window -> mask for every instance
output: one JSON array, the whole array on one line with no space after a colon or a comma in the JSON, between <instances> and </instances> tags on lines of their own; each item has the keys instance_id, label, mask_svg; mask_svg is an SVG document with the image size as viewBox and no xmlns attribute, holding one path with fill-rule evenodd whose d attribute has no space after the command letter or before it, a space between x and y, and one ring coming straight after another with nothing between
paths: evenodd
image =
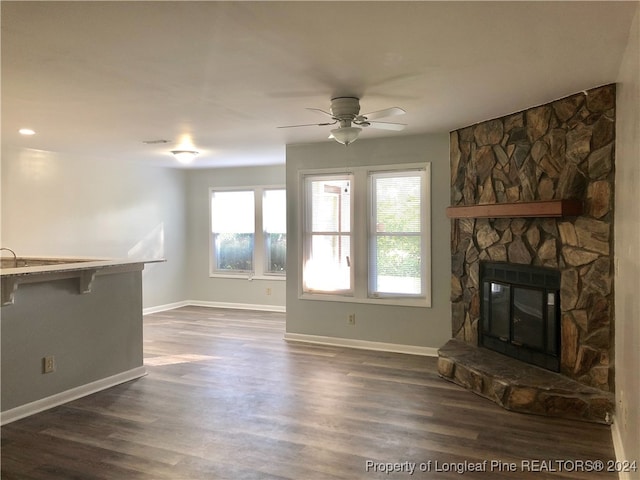
<instances>
[{"instance_id":1,"label":"window","mask_svg":"<svg viewBox=\"0 0 640 480\"><path fill-rule=\"evenodd\" d=\"M305 290L310 291L339 292L352 292L352 284L350 264L351 252L351 196L350 187L352 180L351 175L335 175L322 177L307 177L305 183L307 214L305 218L305 240L304 245L305 265L303 281Z\"/></svg>"},{"instance_id":2,"label":"window","mask_svg":"<svg viewBox=\"0 0 640 480\"><path fill-rule=\"evenodd\" d=\"M286 270L286 191L282 189L264 190L262 207L265 248L265 272L273 274L283 274Z\"/></svg>"},{"instance_id":3,"label":"window","mask_svg":"<svg viewBox=\"0 0 640 480\"><path fill-rule=\"evenodd\" d=\"M370 173L370 201L369 206L371 213L369 244L370 259L369 284L369 294L374 297L389 295L424 296L424 278L422 264L425 249L423 220L425 216L423 210L422 187L424 171Z\"/></svg>"},{"instance_id":4,"label":"window","mask_svg":"<svg viewBox=\"0 0 640 480\"><path fill-rule=\"evenodd\" d=\"M213 271L253 272L253 251L255 231L255 204L253 191L235 191L233 192L212 192L211 199L211 217L213 248Z\"/></svg>"},{"instance_id":5,"label":"window","mask_svg":"<svg viewBox=\"0 0 640 480\"><path fill-rule=\"evenodd\" d=\"M210 190L211 236L210 275L228 275L252 277L266 275L284 275L286 271L286 198L284 188L256 188L237 190Z\"/></svg>"},{"instance_id":6,"label":"window","mask_svg":"<svg viewBox=\"0 0 640 480\"><path fill-rule=\"evenodd\" d=\"M301 200L302 250L303 254L301 292L302 298L370 303L380 303L423 306L430 305L429 270L430 266L429 231L428 164L398 166L358 167L346 172L328 171L301 172L302 196Z\"/></svg>"}]
</instances>

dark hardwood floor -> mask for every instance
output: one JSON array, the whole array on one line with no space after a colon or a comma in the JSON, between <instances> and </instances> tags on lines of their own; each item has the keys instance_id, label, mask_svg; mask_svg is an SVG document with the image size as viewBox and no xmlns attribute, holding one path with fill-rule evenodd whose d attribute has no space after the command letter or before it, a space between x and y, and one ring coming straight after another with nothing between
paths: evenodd
<instances>
[{"instance_id":1,"label":"dark hardwood floor","mask_svg":"<svg viewBox=\"0 0 640 480\"><path fill-rule=\"evenodd\" d=\"M148 376L4 426L2 430L1 479L33 479L146 479L163 480L200 479L295 479L299 480L395 478L531 480L554 479L616 479L616 473L592 472L598 464L586 464L582 469L577 461L611 461L614 457L610 431L606 426L511 413L438 377L434 358L284 342L284 314L188 307L145 317L145 360ZM387 474L378 467L388 463L403 471Z\"/></svg>"}]
</instances>

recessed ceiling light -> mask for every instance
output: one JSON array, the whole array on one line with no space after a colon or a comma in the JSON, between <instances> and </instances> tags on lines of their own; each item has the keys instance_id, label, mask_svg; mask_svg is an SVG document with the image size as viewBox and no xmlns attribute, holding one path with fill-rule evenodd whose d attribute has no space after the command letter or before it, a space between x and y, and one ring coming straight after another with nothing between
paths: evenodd
<instances>
[{"instance_id":1,"label":"recessed ceiling light","mask_svg":"<svg viewBox=\"0 0 640 480\"><path fill-rule=\"evenodd\" d=\"M27 128L21 128L19 131L20 134L25 135L34 135L36 132L34 130Z\"/></svg>"}]
</instances>

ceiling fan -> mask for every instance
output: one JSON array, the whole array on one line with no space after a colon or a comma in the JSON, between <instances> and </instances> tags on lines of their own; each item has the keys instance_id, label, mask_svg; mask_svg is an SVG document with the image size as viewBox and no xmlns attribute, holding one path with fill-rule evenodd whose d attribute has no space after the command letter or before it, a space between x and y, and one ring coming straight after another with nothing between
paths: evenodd
<instances>
[{"instance_id":1,"label":"ceiling fan","mask_svg":"<svg viewBox=\"0 0 640 480\"><path fill-rule=\"evenodd\" d=\"M338 124L338 128L331 130L331 135L328 137L334 139L340 143L348 145L356 140L363 127L370 127L380 129L399 131L405 128L406 124L374 121L375 119L400 115L407 113L401 108L397 107L393 107L364 114L360 114L360 108L359 99L355 97L336 97L331 100L330 112L315 108L307 108L310 110L318 112L329 117L331 121L320 123L282 126L277 128L290 128L310 126L328 126Z\"/></svg>"}]
</instances>

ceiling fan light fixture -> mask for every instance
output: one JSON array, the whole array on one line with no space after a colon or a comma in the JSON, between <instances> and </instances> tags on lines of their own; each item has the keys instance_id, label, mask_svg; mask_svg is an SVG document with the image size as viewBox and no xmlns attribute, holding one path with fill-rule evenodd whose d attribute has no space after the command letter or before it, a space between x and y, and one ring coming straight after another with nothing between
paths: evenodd
<instances>
[{"instance_id":1,"label":"ceiling fan light fixture","mask_svg":"<svg viewBox=\"0 0 640 480\"><path fill-rule=\"evenodd\" d=\"M171 152L177 161L183 164L188 164L192 162L199 153L198 151L192 150L173 150Z\"/></svg>"},{"instance_id":2,"label":"ceiling fan light fixture","mask_svg":"<svg viewBox=\"0 0 640 480\"><path fill-rule=\"evenodd\" d=\"M358 137L362 129L357 127L344 127L332 130L331 131L332 137L338 142L347 146L355 141Z\"/></svg>"}]
</instances>

